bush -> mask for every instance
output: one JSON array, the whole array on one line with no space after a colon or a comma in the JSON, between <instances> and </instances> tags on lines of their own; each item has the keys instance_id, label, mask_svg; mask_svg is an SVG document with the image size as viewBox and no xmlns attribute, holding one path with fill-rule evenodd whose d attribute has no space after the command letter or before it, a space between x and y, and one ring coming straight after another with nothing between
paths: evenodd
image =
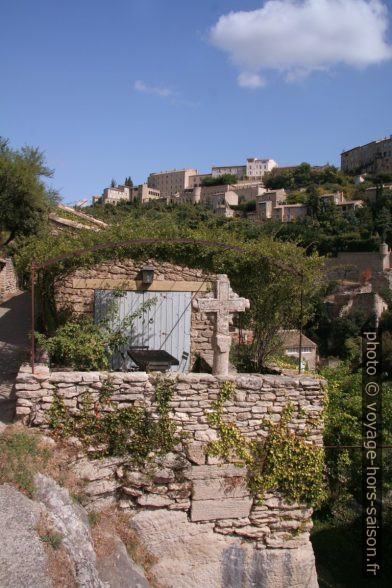
<instances>
[{"instance_id":1,"label":"bush","mask_svg":"<svg viewBox=\"0 0 392 588\"><path fill-rule=\"evenodd\" d=\"M48 352L52 363L56 365L66 366L78 370L108 370L109 364L114 345L113 336L99 325L93 323L92 319L84 319L79 322L69 322L59 328L51 338L39 333L35 333L38 344Z\"/></svg>"}]
</instances>

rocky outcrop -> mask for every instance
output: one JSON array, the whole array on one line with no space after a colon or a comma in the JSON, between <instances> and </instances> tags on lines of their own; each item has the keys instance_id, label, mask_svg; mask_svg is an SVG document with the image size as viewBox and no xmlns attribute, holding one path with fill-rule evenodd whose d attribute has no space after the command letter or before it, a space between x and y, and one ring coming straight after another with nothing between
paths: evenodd
<instances>
[{"instance_id":1,"label":"rocky outcrop","mask_svg":"<svg viewBox=\"0 0 392 588\"><path fill-rule=\"evenodd\" d=\"M35 478L36 488L36 498L45 506L53 525L63 538L63 543L74 566L74 572L79 586L89 588L104 588L104 584L99 578L96 566L96 557L92 542L87 514L81 506L73 502L67 490L60 487L54 480L39 473Z\"/></svg>"},{"instance_id":2,"label":"rocky outcrop","mask_svg":"<svg viewBox=\"0 0 392 588\"><path fill-rule=\"evenodd\" d=\"M36 528L45 509L40 504L33 501L9 485L1 485L0 490L0 587L47 588L52 588L44 546L40 540Z\"/></svg>"},{"instance_id":3,"label":"rocky outcrop","mask_svg":"<svg viewBox=\"0 0 392 588\"><path fill-rule=\"evenodd\" d=\"M190 523L185 513L164 510L136 513L131 523L141 540L158 561L150 571L165 585L171 588L197 588L201 586L211 588L318 588L314 557L311 545L308 541L299 549L255 550L251 544L233 537L216 535L211 525Z\"/></svg>"},{"instance_id":4,"label":"rocky outcrop","mask_svg":"<svg viewBox=\"0 0 392 588\"><path fill-rule=\"evenodd\" d=\"M50 565L38 528L43 519L48 520L51 527L59 534L70 564L75 583L80 588L150 588L142 569L135 564L128 554L124 544L118 536L114 534L107 539L112 544L109 556L97 559L93 546L87 514L83 507L73 502L67 489L61 487L51 478L39 474L35 477L36 491L35 500L30 499L11 486L7 485L0 486L0 587L53 588Z\"/></svg>"},{"instance_id":5,"label":"rocky outcrop","mask_svg":"<svg viewBox=\"0 0 392 588\"><path fill-rule=\"evenodd\" d=\"M72 464L73 473L85 482L84 491L88 498L88 510L96 510L108 505L115 505L134 517L135 528L147 545L158 558L157 577L161 575L160 566L167 567L167 579L172 574L177 583L168 585L189 587L197 584L225 588L230 574L240 574L245 586L312 588L316 586L313 554L309 539L312 510L304 504L288 503L278 491L266 492L261 503L249 492L246 469L232 463L223 464L219 458L206 455L206 444L218 436L207 416L224 381L232 381L235 391L232 398L225 402L224 415L248 439L260 439L269 434L264 419L278 423L288 402L294 409L289 431L300 438L306 432L306 439L317 447L322 445L322 414L324 393L320 381L304 377L294 378L258 374L221 377L205 374L188 373L172 376L174 390L170 405L170 417L182 439L167 455L151 455L149 463L141 466L132 461L132 456L106 457L102 459L91 459L81 450ZM86 392L95 403L109 375L112 388L111 400L119 407L143 407L153 419L157 418L156 381L154 375L141 372L114 372L110 374L95 372L51 372L46 366L37 366L34 375L26 365L20 372L16 386L18 401L16 414L28 424L48 428L48 412L56 396L61 399L71 415L81 413ZM216 583L208 584L211 575L217 578ZM167 535L159 534L168 525ZM102 413L113 408L102 406ZM168 564L171 557L176 563ZM281 575L282 584L276 583Z\"/></svg>"}]
</instances>

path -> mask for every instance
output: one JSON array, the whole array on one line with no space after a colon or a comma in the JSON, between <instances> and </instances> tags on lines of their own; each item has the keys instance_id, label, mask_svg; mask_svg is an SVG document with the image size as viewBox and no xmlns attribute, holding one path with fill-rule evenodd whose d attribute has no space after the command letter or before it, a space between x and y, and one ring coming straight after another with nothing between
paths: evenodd
<instances>
[{"instance_id":1,"label":"path","mask_svg":"<svg viewBox=\"0 0 392 588\"><path fill-rule=\"evenodd\" d=\"M21 293L0 304L0 432L4 429L5 425L11 423L13 419L15 408L15 399L14 386L15 378L21 363L28 358L29 333L30 325L30 298L28 293Z\"/></svg>"}]
</instances>

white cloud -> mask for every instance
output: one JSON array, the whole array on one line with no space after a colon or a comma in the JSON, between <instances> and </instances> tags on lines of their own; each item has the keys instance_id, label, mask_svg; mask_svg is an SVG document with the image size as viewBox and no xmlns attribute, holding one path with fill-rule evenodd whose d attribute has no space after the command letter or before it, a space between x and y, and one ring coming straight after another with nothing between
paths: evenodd
<instances>
[{"instance_id":1,"label":"white cloud","mask_svg":"<svg viewBox=\"0 0 392 588\"><path fill-rule=\"evenodd\" d=\"M268 0L259 10L234 12L221 16L210 32L210 40L217 47L228 53L233 64L241 70L238 79L239 85L254 88L264 85L263 77L257 77L259 71L274 70L283 73L289 82L304 77L317 70L327 70L339 64L360 68L380 63L392 58L392 46L387 43L386 36L388 25L387 9L381 0Z\"/></svg>"},{"instance_id":2,"label":"white cloud","mask_svg":"<svg viewBox=\"0 0 392 588\"><path fill-rule=\"evenodd\" d=\"M163 87L156 87L147 85L146 83L140 80L134 81L134 89L140 92L148 93L157 95L161 97L168 97L173 95L173 92L169 88Z\"/></svg>"},{"instance_id":3,"label":"white cloud","mask_svg":"<svg viewBox=\"0 0 392 588\"><path fill-rule=\"evenodd\" d=\"M264 86L266 82L265 82L264 78L257 73L241 72L238 77L237 80L240 87L256 88Z\"/></svg>"}]
</instances>

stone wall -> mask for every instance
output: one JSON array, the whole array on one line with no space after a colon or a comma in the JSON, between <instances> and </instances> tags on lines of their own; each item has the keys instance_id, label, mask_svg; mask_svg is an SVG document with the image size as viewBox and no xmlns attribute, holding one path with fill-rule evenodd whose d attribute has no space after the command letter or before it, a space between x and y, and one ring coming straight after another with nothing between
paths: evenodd
<instances>
[{"instance_id":1,"label":"stone wall","mask_svg":"<svg viewBox=\"0 0 392 588\"><path fill-rule=\"evenodd\" d=\"M14 266L11 258L0 258L0 300L1 300L11 295L16 293L18 290L18 285L17 278Z\"/></svg>"},{"instance_id":2,"label":"stone wall","mask_svg":"<svg viewBox=\"0 0 392 588\"><path fill-rule=\"evenodd\" d=\"M152 260L136 261L130 259L121 261L111 261L105 262L93 268L81 268L56 282L55 287L55 299L57 309L68 308L78 315L93 315L94 309L94 288L83 286L83 280L137 280L144 264L152 264L156 269L154 276L154 283L161 281L197 282L201 284L210 283L216 279L216 275L199 270L177 265L171 263ZM191 328L191 354L193 363L197 356L202 356L211 366L213 357L212 345L213 325L205 313L197 312L192 309ZM203 292L193 294L201 298Z\"/></svg>"},{"instance_id":3,"label":"stone wall","mask_svg":"<svg viewBox=\"0 0 392 588\"><path fill-rule=\"evenodd\" d=\"M184 512L190 522L205 525L215 533L251 542L258 549L274 548L291 549L308 544L312 510L303 505L286 503L280 494L268 493L262 503L258 503L250 494L247 486L245 470L232 463L220 464L219 459L206 456L205 444L216 438L216 432L208 423L207 414L222 382L229 380L235 384L235 398L225 404L225 413L248 438L257 439L267 435L263 420L278 422L288 400L294 405L294 417L290 426L294 434L302 435L309 417L313 423L308 441L318 445L322 445L322 426L323 390L320 381L304 377L292 378L284 376L238 375L222 378L206 374L183 374L170 376L175 381L175 392L171 404L171 417L177 425L178 432L186 434L184 440L170 453L156 460L151 467L140 469L134 467L123 457L92 460L81 450L73 466L76 474L86 481L86 492L92 509L115 502L125 510L139 511L155 509ZM16 381L17 418L31 426L48 427L49 412L55 393L63 399L71 414L79 413L86 391L96 400L108 374L93 372L50 372L48 367L39 364L33 376L30 366L23 365ZM156 417L154 376L143 372L110 373L115 390L112 399L119 407L144 406Z\"/></svg>"},{"instance_id":4,"label":"stone wall","mask_svg":"<svg viewBox=\"0 0 392 588\"><path fill-rule=\"evenodd\" d=\"M336 257L330 257L325 260L325 271L329 279L334 280L347 280L360 281L362 273L371 270L373 276L384 272L384 270L389 268L389 255L384 255L379 252L339 252Z\"/></svg>"}]
</instances>

